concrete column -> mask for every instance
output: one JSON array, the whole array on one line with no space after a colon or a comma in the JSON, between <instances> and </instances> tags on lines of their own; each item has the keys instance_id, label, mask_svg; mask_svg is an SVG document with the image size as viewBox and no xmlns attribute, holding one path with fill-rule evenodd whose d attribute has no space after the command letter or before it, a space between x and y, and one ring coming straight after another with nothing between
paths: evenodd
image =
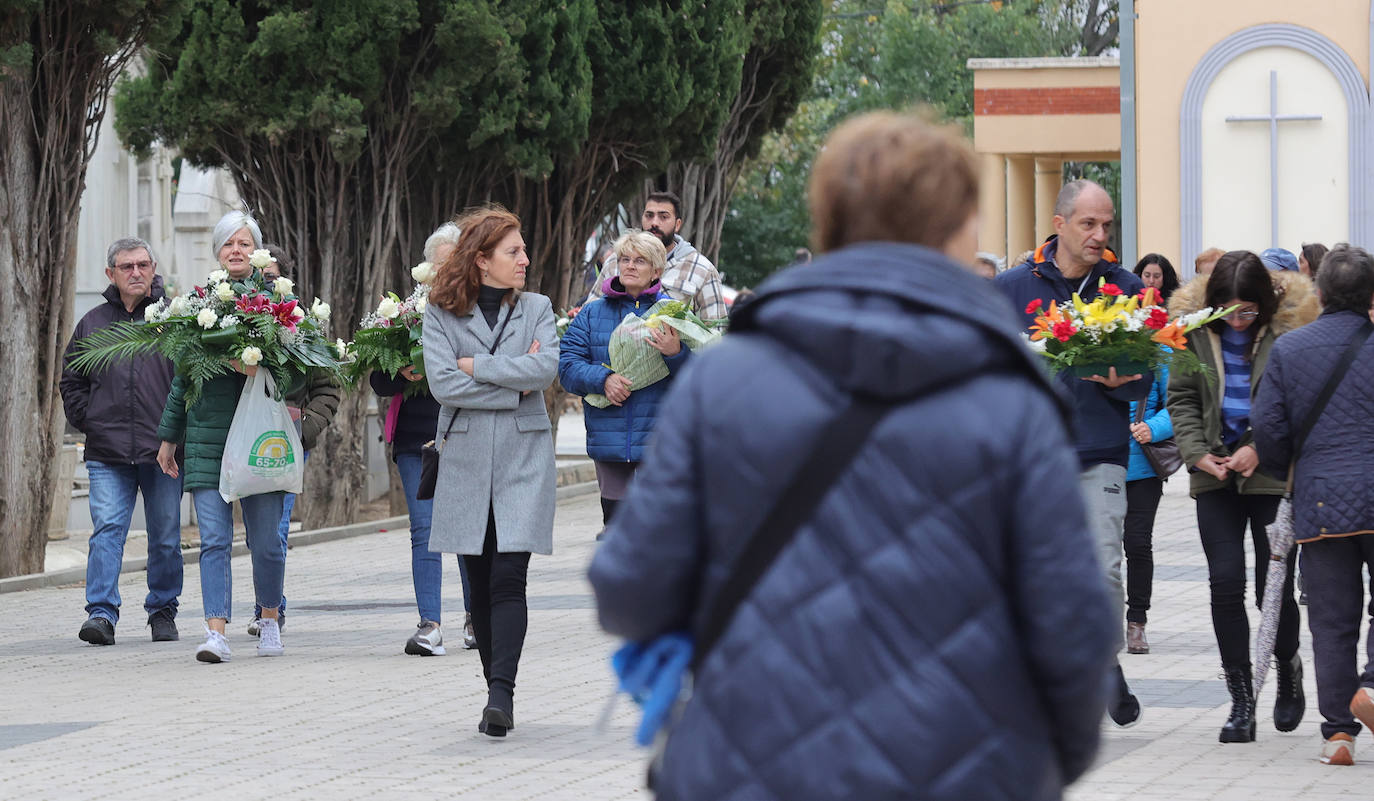
<instances>
[{"instance_id":1,"label":"concrete column","mask_svg":"<svg viewBox=\"0 0 1374 801\"><path fill-rule=\"evenodd\" d=\"M1007 182L1005 157L1000 154L980 154L982 177L979 209L980 217L979 249L1009 258L1007 251Z\"/></svg>"},{"instance_id":2,"label":"concrete column","mask_svg":"<svg viewBox=\"0 0 1374 801\"><path fill-rule=\"evenodd\" d=\"M1063 159L1059 156L1049 158L1037 157L1035 161L1035 225L1037 234L1041 240L1053 232L1052 220L1054 213L1055 200L1062 185L1062 173Z\"/></svg>"},{"instance_id":3,"label":"concrete column","mask_svg":"<svg viewBox=\"0 0 1374 801\"><path fill-rule=\"evenodd\" d=\"M1008 259L1013 259L1023 251L1034 248L1038 240L1035 225L1035 162L1031 157L1009 156L1007 175L1007 237Z\"/></svg>"}]
</instances>

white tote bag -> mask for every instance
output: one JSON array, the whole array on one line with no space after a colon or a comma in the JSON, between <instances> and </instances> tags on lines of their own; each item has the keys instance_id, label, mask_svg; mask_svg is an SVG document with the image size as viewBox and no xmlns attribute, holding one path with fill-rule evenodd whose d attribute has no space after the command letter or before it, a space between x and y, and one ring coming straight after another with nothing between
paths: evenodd
<instances>
[{"instance_id":1,"label":"white tote bag","mask_svg":"<svg viewBox=\"0 0 1374 801\"><path fill-rule=\"evenodd\" d=\"M228 433L222 458L219 491L226 503L248 496L278 491L297 493L302 491L304 471L302 444L284 401L275 400L275 383L268 369L260 369L246 380Z\"/></svg>"}]
</instances>

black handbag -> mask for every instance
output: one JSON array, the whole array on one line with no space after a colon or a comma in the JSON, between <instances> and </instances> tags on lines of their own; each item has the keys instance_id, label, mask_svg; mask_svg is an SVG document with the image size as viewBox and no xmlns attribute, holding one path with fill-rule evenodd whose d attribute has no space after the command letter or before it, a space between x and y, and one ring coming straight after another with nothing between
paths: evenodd
<instances>
[{"instance_id":1,"label":"black handbag","mask_svg":"<svg viewBox=\"0 0 1374 801\"><path fill-rule=\"evenodd\" d=\"M460 409L455 409L443 438L437 445L433 439L423 445L421 451L421 473L416 495L417 500L433 500L437 484L442 446L447 440ZM512 303L496 332L493 343L489 351L489 355L494 355L514 308Z\"/></svg>"},{"instance_id":2,"label":"black handbag","mask_svg":"<svg viewBox=\"0 0 1374 801\"><path fill-rule=\"evenodd\" d=\"M1173 437L1147 443L1137 443L1140 449L1152 468L1159 477L1165 480L1183 466L1183 460L1177 444ZM1146 409L1146 400L1137 401L1137 409L1134 418L1135 423L1143 423Z\"/></svg>"}]
</instances>

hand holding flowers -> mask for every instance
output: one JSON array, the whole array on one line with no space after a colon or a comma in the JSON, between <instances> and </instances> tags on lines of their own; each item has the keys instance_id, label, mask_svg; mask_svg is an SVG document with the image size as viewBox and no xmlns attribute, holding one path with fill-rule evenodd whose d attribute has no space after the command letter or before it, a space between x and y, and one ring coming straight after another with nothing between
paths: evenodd
<instances>
[{"instance_id":1,"label":"hand holding flowers","mask_svg":"<svg viewBox=\"0 0 1374 801\"><path fill-rule=\"evenodd\" d=\"M375 310L364 316L351 342L341 345L346 354L345 377L355 387L373 370L392 375L404 374L409 382L404 393L408 397L428 389L424 374L422 335L424 314L428 304L429 282L436 274L435 266L425 261L412 269L412 275L419 283L404 300L394 293L384 295Z\"/></svg>"}]
</instances>

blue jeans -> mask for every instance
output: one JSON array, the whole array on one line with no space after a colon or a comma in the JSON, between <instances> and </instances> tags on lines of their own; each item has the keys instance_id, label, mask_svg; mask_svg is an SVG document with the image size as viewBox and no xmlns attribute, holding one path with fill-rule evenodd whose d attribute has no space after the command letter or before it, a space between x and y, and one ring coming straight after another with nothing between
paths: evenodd
<instances>
[{"instance_id":1,"label":"blue jeans","mask_svg":"<svg viewBox=\"0 0 1374 801\"><path fill-rule=\"evenodd\" d=\"M429 549L433 501L416 499L421 473L421 455L412 453L398 453L395 459L405 492L411 527L411 555L413 583L420 619L441 623L442 555ZM465 561L460 554L458 561L465 611L469 611L469 584Z\"/></svg>"},{"instance_id":2,"label":"blue jeans","mask_svg":"<svg viewBox=\"0 0 1374 801\"><path fill-rule=\"evenodd\" d=\"M232 585L230 562L233 530L231 505L225 502L215 488L199 488L192 491L200 530L201 542L200 566L202 595L205 618L230 618ZM246 529L246 539L250 543L255 598L258 605L269 608L277 607L281 601L285 560L277 532L277 525L280 520L284 493L273 492L243 498L239 501Z\"/></svg>"},{"instance_id":3,"label":"blue jeans","mask_svg":"<svg viewBox=\"0 0 1374 801\"><path fill-rule=\"evenodd\" d=\"M284 493L283 509L278 528L280 543L284 561L288 548L288 537L290 525L290 519L293 511L296 498L296 493ZM284 616L286 612L286 599L283 593L279 609L279 615ZM255 603L254 612L254 619L261 617L261 606ZM308 460L309 452L305 451L302 455L302 463ZM300 425L297 421L298 435Z\"/></svg>"},{"instance_id":4,"label":"blue jeans","mask_svg":"<svg viewBox=\"0 0 1374 801\"><path fill-rule=\"evenodd\" d=\"M180 548L180 502L183 479L166 476L156 464L109 464L88 460L86 464L90 479L89 505L94 529L90 538L86 582L87 615L107 618L113 623L118 621L121 601L118 586L124 548L137 494L142 491L148 542L147 580L149 590L144 606L149 614L168 608L175 614L183 584L183 559Z\"/></svg>"}]
</instances>

